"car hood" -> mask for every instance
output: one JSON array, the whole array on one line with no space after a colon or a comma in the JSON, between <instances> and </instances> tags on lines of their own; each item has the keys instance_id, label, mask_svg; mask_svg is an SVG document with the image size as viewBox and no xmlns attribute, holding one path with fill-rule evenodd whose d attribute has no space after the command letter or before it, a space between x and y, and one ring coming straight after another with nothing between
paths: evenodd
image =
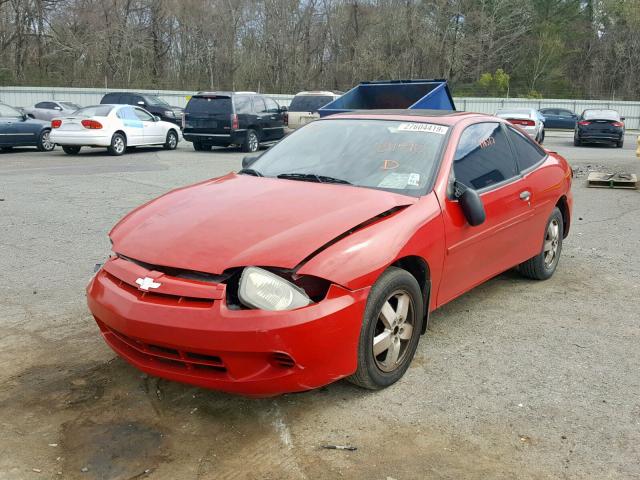
<instances>
[{"instance_id":1,"label":"car hood","mask_svg":"<svg viewBox=\"0 0 640 480\"><path fill-rule=\"evenodd\" d=\"M229 268L253 265L293 268L335 239L347 233L352 229L390 210L415 203L417 198L367 188L230 174L225 176L171 192L136 209L120 221L110 232L114 252L150 264L218 274Z\"/></svg>"}]
</instances>

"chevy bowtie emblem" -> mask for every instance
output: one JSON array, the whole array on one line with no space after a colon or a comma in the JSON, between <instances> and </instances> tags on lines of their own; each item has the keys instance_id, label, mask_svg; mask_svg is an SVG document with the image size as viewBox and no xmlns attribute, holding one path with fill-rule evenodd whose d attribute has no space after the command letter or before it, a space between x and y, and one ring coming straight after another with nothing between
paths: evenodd
<instances>
[{"instance_id":1,"label":"chevy bowtie emblem","mask_svg":"<svg viewBox=\"0 0 640 480\"><path fill-rule=\"evenodd\" d=\"M161 286L161 283L157 282L153 282L155 281L153 279L149 277L144 277L146 278L139 278L136 280L136 284L138 284L140 290L148 291L149 289L153 289L157 288Z\"/></svg>"}]
</instances>

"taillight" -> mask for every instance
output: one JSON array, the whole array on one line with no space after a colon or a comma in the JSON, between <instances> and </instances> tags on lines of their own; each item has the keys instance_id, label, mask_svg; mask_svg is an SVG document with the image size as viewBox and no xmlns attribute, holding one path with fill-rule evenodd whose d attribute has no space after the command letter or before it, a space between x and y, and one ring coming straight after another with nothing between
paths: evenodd
<instances>
[{"instance_id":1,"label":"taillight","mask_svg":"<svg viewBox=\"0 0 640 480\"><path fill-rule=\"evenodd\" d=\"M527 127L535 126L535 122L533 120L521 119L508 119L509 122L515 125L524 126L529 126Z\"/></svg>"},{"instance_id":2,"label":"taillight","mask_svg":"<svg viewBox=\"0 0 640 480\"><path fill-rule=\"evenodd\" d=\"M234 129L238 129L239 127L239 123L237 114L232 114L231 117L231 128Z\"/></svg>"},{"instance_id":3,"label":"taillight","mask_svg":"<svg viewBox=\"0 0 640 480\"><path fill-rule=\"evenodd\" d=\"M55 119L57 120L52 120L51 125L51 127L55 129L56 128L60 128L60 127L62 124L62 120Z\"/></svg>"},{"instance_id":4,"label":"taillight","mask_svg":"<svg viewBox=\"0 0 640 480\"><path fill-rule=\"evenodd\" d=\"M587 121L580 121L579 120L578 125L583 126L587 126L591 124L593 122Z\"/></svg>"},{"instance_id":5,"label":"taillight","mask_svg":"<svg viewBox=\"0 0 640 480\"><path fill-rule=\"evenodd\" d=\"M283 115L283 120L285 125L288 126L288 112L285 112Z\"/></svg>"},{"instance_id":6,"label":"taillight","mask_svg":"<svg viewBox=\"0 0 640 480\"><path fill-rule=\"evenodd\" d=\"M102 129L103 127L101 123L97 121L93 120L82 120L81 123L85 128L90 129Z\"/></svg>"},{"instance_id":7,"label":"taillight","mask_svg":"<svg viewBox=\"0 0 640 480\"><path fill-rule=\"evenodd\" d=\"M615 127L623 127L625 123L619 122L615 121L617 122L612 122L611 125Z\"/></svg>"}]
</instances>

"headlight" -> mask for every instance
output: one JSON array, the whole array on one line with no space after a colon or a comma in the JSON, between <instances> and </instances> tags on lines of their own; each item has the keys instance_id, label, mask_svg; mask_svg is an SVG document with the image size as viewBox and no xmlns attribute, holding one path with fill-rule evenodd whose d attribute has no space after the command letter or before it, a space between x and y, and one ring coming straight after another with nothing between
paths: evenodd
<instances>
[{"instance_id":1,"label":"headlight","mask_svg":"<svg viewBox=\"0 0 640 480\"><path fill-rule=\"evenodd\" d=\"M311 301L304 291L286 280L275 274L263 269L255 267L248 267L243 270L240 280L238 295L241 302L245 305L249 307L266 310L273 310L278 311L295 309L309 305Z\"/></svg>"},{"instance_id":2,"label":"headlight","mask_svg":"<svg viewBox=\"0 0 640 480\"><path fill-rule=\"evenodd\" d=\"M166 111L164 112L165 116L171 117L175 117L175 113L172 111Z\"/></svg>"}]
</instances>

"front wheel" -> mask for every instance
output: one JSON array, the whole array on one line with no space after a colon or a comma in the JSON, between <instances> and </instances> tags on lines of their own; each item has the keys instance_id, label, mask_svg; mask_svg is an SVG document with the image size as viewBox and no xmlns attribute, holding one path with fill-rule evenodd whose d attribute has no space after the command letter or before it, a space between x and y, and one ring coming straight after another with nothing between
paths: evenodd
<instances>
[{"instance_id":1,"label":"front wheel","mask_svg":"<svg viewBox=\"0 0 640 480\"><path fill-rule=\"evenodd\" d=\"M112 155L119 156L125 153L127 147L126 144L126 140L124 136L120 133L115 133L112 138L111 144L108 148L108 152Z\"/></svg>"},{"instance_id":2,"label":"front wheel","mask_svg":"<svg viewBox=\"0 0 640 480\"><path fill-rule=\"evenodd\" d=\"M249 129L246 133L245 141L242 145L242 152L254 152L258 151L259 147L259 139L257 134L255 130Z\"/></svg>"},{"instance_id":3,"label":"front wheel","mask_svg":"<svg viewBox=\"0 0 640 480\"><path fill-rule=\"evenodd\" d=\"M403 269L391 267L385 271L372 288L368 298L359 340L357 371L347 380L361 387L376 390L392 385L404 375L415 353L422 329L423 315L423 304L421 290L415 277Z\"/></svg>"},{"instance_id":4,"label":"front wheel","mask_svg":"<svg viewBox=\"0 0 640 480\"><path fill-rule=\"evenodd\" d=\"M44 130L40 135L38 140L37 147L38 151L49 152L55 149L55 144L50 140L50 136L51 130Z\"/></svg>"},{"instance_id":5,"label":"front wheel","mask_svg":"<svg viewBox=\"0 0 640 480\"><path fill-rule=\"evenodd\" d=\"M543 243L542 250L539 254L524 262L517 267L520 273L526 277L537 280L545 280L551 277L554 273L557 267L562 249L563 235L563 219L561 211L556 207L552 212L546 226Z\"/></svg>"},{"instance_id":6,"label":"front wheel","mask_svg":"<svg viewBox=\"0 0 640 480\"><path fill-rule=\"evenodd\" d=\"M81 147L79 146L62 146L63 152L69 155L75 155L79 153L81 149Z\"/></svg>"},{"instance_id":7,"label":"front wheel","mask_svg":"<svg viewBox=\"0 0 640 480\"><path fill-rule=\"evenodd\" d=\"M163 147L164 149L169 150L175 150L177 147L178 141L178 137L177 133L173 130L170 130L167 134L165 143Z\"/></svg>"}]
</instances>

